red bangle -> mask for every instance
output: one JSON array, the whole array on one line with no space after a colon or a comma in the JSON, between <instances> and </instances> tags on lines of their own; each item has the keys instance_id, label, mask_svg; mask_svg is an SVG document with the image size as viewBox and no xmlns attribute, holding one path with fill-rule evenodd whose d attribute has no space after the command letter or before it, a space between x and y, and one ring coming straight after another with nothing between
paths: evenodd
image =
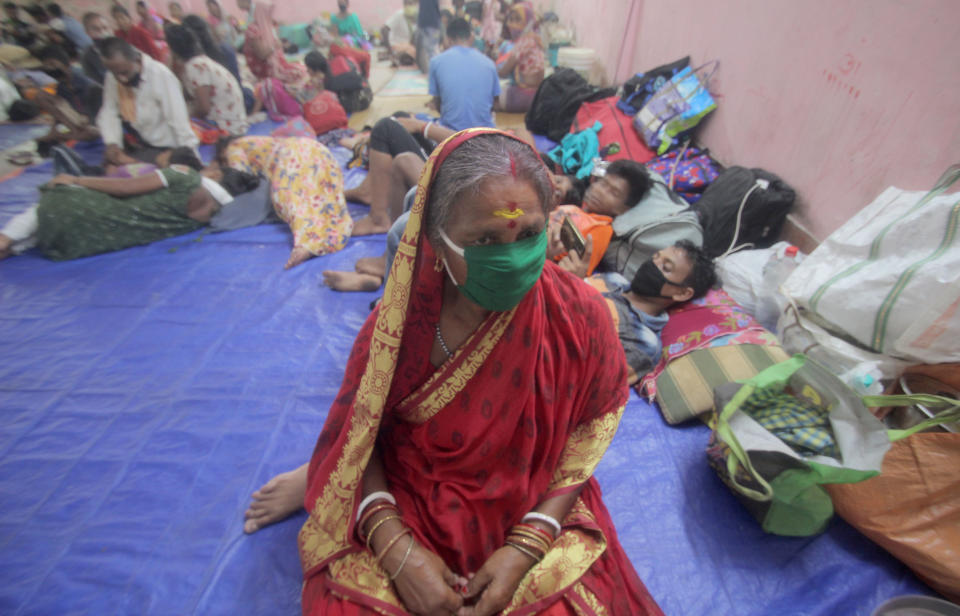
<instances>
[{"instance_id":1,"label":"red bangle","mask_svg":"<svg viewBox=\"0 0 960 616\"><path fill-rule=\"evenodd\" d=\"M551 533L533 525L528 523L520 523L515 526L528 529L537 533L540 535L550 543L552 544L556 539Z\"/></svg>"}]
</instances>

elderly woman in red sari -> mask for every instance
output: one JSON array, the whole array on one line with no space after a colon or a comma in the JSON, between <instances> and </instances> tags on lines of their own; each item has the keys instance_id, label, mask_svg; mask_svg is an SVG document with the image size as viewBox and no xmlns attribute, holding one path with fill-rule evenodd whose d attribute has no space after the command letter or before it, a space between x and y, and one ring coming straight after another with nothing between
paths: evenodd
<instances>
[{"instance_id":1,"label":"elderly woman in red sari","mask_svg":"<svg viewBox=\"0 0 960 616\"><path fill-rule=\"evenodd\" d=\"M493 129L471 129L452 136L434 151L423 170L416 200L379 307L373 311L357 336L339 395L331 409L309 465L274 479L258 492L248 514L248 532L292 512L299 496L309 513L298 540L305 577L302 598L304 614L553 614L661 614L624 554L592 473L616 430L628 394L624 357L602 297L545 259L547 211L554 201L550 177L530 145Z\"/></svg>"}]
</instances>

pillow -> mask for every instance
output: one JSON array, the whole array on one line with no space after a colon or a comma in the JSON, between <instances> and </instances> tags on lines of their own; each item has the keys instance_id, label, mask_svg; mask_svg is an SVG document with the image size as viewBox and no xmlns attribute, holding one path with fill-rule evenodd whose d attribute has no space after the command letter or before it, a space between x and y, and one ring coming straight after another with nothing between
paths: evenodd
<instances>
[{"instance_id":1,"label":"pillow","mask_svg":"<svg viewBox=\"0 0 960 616\"><path fill-rule=\"evenodd\" d=\"M649 399L656 400L666 421L671 424L681 423L713 408L713 387L728 382L751 377L766 367L788 358L775 335L766 330L722 289L713 289L704 297L669 309L670 319L661 334L663 351L660 363L636 385L638 393L646 392ZM662 396L659 392L661 385L667 388ZM687 361L680 361L691 355Z\"/></svg>"},{"instance_id":2,"label":"pillow","mask_svg":"<svg viewBox=\"0 0 960 616\"><path fill-rule=\"evenodd\" d=\"M671 425L680 423L712 409L714 402L714 388L723 384L752 377L769 366L789 359L789 355L778 345L744 344L731 344L726 346L699 349L686 354L671 362L657 377L655 397L664 418Z\"/></svg>"},{"instance_id":3,"label":"pillow","mask_svg":"<svg viewBox=\"0 0 960 616\"><path fill-rule=\"evenodd\" d=\"M656 380L672 360L695 350L708 347L732 344L746 344L775 345L780 343L776 337L766 330L722 289L711 289L704 297L672 307L668 311L670 318L661 335L663 350L661 360L654 369L643 378L637 388L638 392L645 390L649 398L654 398L656 391Z\"/></svg>"}]
</instances>

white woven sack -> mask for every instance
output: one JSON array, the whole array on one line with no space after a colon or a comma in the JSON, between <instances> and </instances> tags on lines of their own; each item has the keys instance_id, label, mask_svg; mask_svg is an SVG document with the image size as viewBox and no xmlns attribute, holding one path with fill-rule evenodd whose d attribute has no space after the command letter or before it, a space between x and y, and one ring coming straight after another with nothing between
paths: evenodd
<instances>
[{"instance_id":1,"label":"white woven sack","mask_svg":"<svg viewBox=\"0 0 960 616\"><path fill-rule=\"evenodd\" d=\"M943 194L960 176L960 164L949 168L930 193L906 191L890 187L832 234L798 266L781 287L782 291L798 305L868 348L882 354L925 363L960 362L960 194Z\"/></svg>"}]
</instances>

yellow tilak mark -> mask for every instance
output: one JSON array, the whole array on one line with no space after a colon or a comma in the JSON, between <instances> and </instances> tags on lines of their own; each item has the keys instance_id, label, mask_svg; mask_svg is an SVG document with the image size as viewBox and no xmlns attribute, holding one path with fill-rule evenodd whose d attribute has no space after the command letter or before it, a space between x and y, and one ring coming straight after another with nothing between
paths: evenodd
<instances>
[{"instance_id":1,"label":"yellow tilak mark","mask_svg":"<svg viewBox=\"0 0 960 616\"><path fill-rule=\"evenodd\" d=\"M515 219L520 217L524 215L524 211L520 208L516 208L511 210L503 209L494 211L493 214L494 216L501 217L507 219Z\"/></svg>"}]
</instances>

